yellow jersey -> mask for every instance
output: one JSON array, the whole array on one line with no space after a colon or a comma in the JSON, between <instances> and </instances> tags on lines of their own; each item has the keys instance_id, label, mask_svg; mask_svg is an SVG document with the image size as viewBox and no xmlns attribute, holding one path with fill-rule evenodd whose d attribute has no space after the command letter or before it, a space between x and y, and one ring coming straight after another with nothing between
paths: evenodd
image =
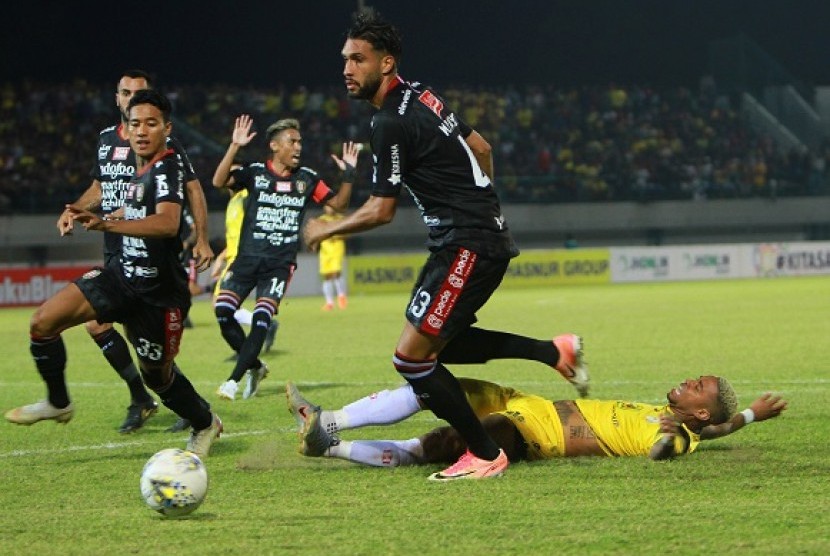
<instances>
[{"instance_id":1,"label":"yellow jersey","mask_svg":"<svg viewBox=\"0 0 830 556\"><path fill-rule=\"evenodd\" d=\"M653 445L663 436L660 430L659 418L662 413L672 413L667 405L660 406L615 400L573 400L593 431L603 451L610 456L648 456ZM700 441L700 436L683 425L680 434L675 437L675 454L690 453L696 449Z\"/></svg>"},{"instance_id":2,"label":"yellow jersey","mask_svg":"<svg viewBox=\"0 0 830 556\"><path fill-rule=\"evenodd\" d=\"M241 189L233 194L229 200L226 208L225 221L226 257L230 262L235 258L238 252L238 248L242 224L245 214L245 209L248 193L248 189Z\"/></svg>"}]
</instances>

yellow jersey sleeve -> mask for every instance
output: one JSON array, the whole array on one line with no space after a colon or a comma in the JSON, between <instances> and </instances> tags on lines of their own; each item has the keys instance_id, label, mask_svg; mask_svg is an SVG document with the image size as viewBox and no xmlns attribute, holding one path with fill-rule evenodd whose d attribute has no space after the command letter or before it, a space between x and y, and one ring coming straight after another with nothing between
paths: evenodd
<instances>
[{"instance_id":1,"label":"yellow jersey sleeve","mask_svg":"<svg viewBox=\"0 0 830 556\"><path fill-rule=\"evenodd\" d=\"M661 414L670 412L668 405L660 406L614 400L580 400L574 400L586 421L593 431L602 449L610 456L647 456L653 446L662 436L660 431L659 418ZM675 437L675 454L692 453L700 442L699 436L683 426L681 433Z\"/></svg>"}]
</instances>

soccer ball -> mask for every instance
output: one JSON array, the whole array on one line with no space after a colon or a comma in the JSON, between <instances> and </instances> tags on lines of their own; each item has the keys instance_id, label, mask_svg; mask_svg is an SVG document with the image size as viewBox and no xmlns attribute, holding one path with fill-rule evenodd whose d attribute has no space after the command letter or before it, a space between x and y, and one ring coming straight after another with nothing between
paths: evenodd
<instances>
[{"instance_id":1,"label":"soccer ball","mask_svg":"<svg viewBox=\"0 0 830 556\"><path fill-rule=\"evenodd\" d=\"M140 479L140 490L145 503L152 509L166 516L173 517L184 516L194 511L204 500L207 492L208 482L206 467L199 457L191 452L174 448L168 448L155 453L145 464Z\"/></svg>"}]
</instances>

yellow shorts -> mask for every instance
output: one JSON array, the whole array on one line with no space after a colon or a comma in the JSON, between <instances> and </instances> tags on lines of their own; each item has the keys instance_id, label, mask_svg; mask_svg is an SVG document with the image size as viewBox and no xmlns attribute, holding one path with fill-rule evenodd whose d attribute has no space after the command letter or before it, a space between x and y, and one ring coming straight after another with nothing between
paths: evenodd
<instances>
[{"instance_id":1,"label":"yellow shorts","mask_svg":"<svg viewBox=\"0 0 830 556\"><path fill-rule=\"evenodd\" d=\"M342 272L343 261L345 256L345 242L341 240L326 240L332 242L329 245L321 244L319 259L320 274L324 275Z\"/></svg>"},{"instance_id":2,"label":"yellow shorts","mask_svg":"<svg viewBox=\"0 0 830 556\"><path fill-rule=\"evenodd\" d=\"M226 258L225 262L224 267L214 287L213 297L216 298L221 290L221 285L224 278L229 268L235 259L235 256L230 258Z\"/></svg>"},{"instance_id":3,"label":"yellow shorts","mask_svg":"<svg viewBox=\"0 0 830 556\"><path fill-rule=\"evenodd\" d=\"M527 460L537 460L550 459L564 456L565 448L564 432L561 421L553 403L549 400L535 395L528 395L511 388L480 380L460 378L461 385L476 415L481 418L493 413L502 414L511 420L517 428L527 444Z\"/></svg>"}]
</instances>

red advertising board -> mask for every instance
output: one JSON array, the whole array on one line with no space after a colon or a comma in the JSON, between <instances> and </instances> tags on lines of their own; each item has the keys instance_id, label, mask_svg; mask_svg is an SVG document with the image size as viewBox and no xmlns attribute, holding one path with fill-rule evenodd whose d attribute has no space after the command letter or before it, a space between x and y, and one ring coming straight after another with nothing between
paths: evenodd
<instances>
[{"instance_id":1,"label":"red advertising board","mask_svg":"<svg viewBox=\"0 0 830 556\"><path fill-rule=\"evenodd\" d=\"M29 306L35 306L40 304L55 293L90 269L92 265L87 266L40 267L32 268L0 268L0 307Z\"/></svg>"}]
</instances>

